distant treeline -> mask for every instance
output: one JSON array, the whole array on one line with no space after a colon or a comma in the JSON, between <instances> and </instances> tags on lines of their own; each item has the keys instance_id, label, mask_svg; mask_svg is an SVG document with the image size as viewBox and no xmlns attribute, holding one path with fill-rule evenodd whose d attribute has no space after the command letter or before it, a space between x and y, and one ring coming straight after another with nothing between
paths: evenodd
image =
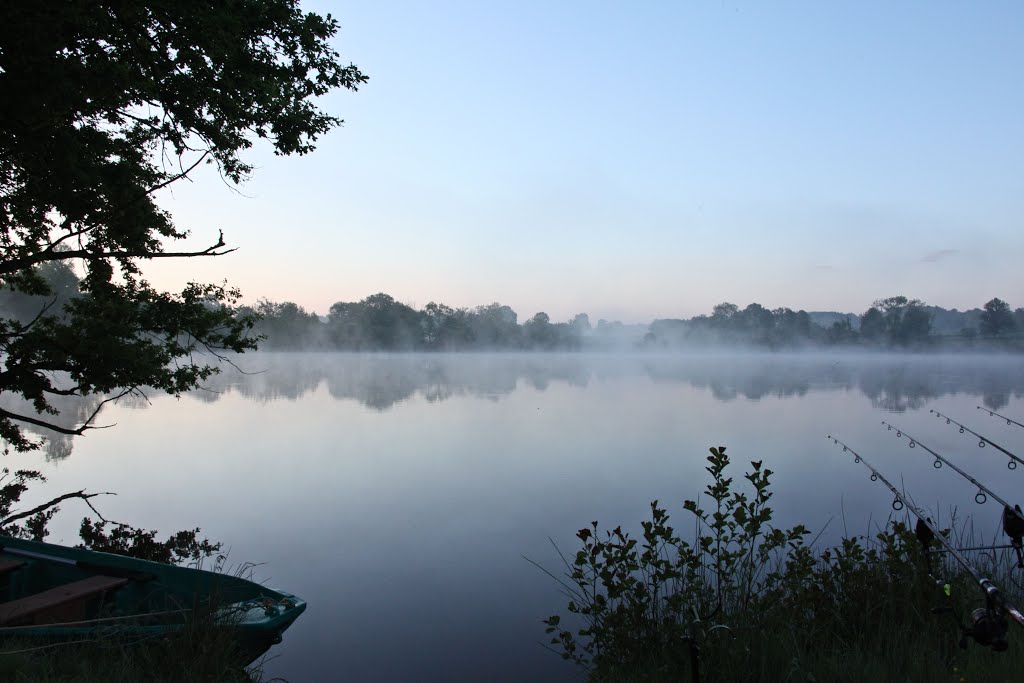
<instances>
[{"instance_id":1,"label":"distant treeline","mask_svg":"<svg viewBox=\"0 0 1024 683\"><path fill-rule=\"evenodd\" d=\"M1013 309L1004 301L994 297L981 308L966 311L948 310L900 295L876 301L863 314L795 311L788 308L769 309L755 302L741 309L730 302L715 306L711 314L685 319L658 319L648 326L601 320L594 326L583 312L564 322L552 322L544 311L521 323L512 307L497 303L465 309L431 302L419 311L381 292L357 302L336 302L324 317L293 303L261 300L254 306L240 308L238 312L256 316L255 333L266 337L262 347L273 350L428 351L499 350L563 350L635 348L660 349L699 347L747 346L772 349L839 346L889 348L993 349L1024 350L1024 308ZM37 296L0 287L0 324L24 323L41 314L60 314L63 306L78 295L78 277L64 262L45 263L37 271L48 284L51 293Z\"/></svg>"},{"instance_id":2,"label":"distant treeline","mask_svg":"<svg viewBox=\"0 0 1024 683\"><path fill-rule=\"evenodd\" d=\"M266 349L413 350L532 349L539 350L573 350L623 347L657 349L720 346L752 346L772 349L823 346L844 346L898 348L990 348L1023 349L1024 312L995 297L981 308L963 312L926 305L919 300L896 296L877 301L862 314L796 311L786 308L768 309L755 302L742 309L728 302L715 306L711 315L702 315L689 319L658 319L646 328L601 320L593 327L587 314L581 312L567 322L554 322L542 311L520 325L517 313L508 306L497 303L472 308L455 308L431 302L419 311L385 294L375 294L359 302L335 302L326 316L320 316L290 302L278 303L265 300L243 311L260 317L255 331L266 336Z\"/></svg>"},{"instance_id":3,"label":"distant treeline","mask_svg":"<svg viewBox=\"0 0 1024 683\"><path fill-rule=\"evenodd\" d=\"M1024 308L1013 309L1004 301L995 297L981 308L963 312L926 305L923 301L900 296L877 300L862 315L827 312L810 313L783 308L770 310L754 302L742 310L734 304L724 303L715 306L711 315L701 315L688 320L674 319L654 320L644 340L645 346L668 347L683 345L723 345L738 344L772 348L812 346L861 346L895 348L994 348L1024 349L1020 333L1024 331Z\"/></svg>"},{"instance_id":4,"label":"distant treeline","mask_svg":"<svg viewBox=\"0 0 1024 683\"><path fill-rule=\"evenodd\" d=\"M587 315L581 313L568 322L553 323L543 311L519 325L517 313L508 306L494 303L472 309L451 307L431 302L419 311L380 292L357 302L336 302L324 318L291 302L277 303L262 299L255 307L241 309L246 313L254 313L260 318L254 331L266 336L265 347L269 349L332 349L358 351L375 351L502 349L575 350L582 348L584 337L595 332ZM615 327L602 320L596 332L602 333Z\"/></svg>"}]
</instances>

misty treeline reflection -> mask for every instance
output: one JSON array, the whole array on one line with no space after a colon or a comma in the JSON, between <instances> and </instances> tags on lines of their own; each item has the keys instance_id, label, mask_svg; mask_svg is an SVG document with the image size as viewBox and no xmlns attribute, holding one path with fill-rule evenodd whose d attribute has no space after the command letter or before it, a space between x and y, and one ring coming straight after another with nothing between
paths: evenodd
<instances>
[{"instance_id":1,"label":"misty treeline reflection","mask_svg":"<svg viewBox=\"0 0 1024 683\"><path fill-rule=\"evenodd\" d=\"M811 391L859 391L878 408L898 412L920 408L926 401L956 393L976 394L986 407L997 410L1024 393L1024 368L1011 356L871 356L808 354L693 355L531 354L369 354L263 353L246 355L240 362L247 374L228 370L212 379L207 390L193 393L200 400L214 402L232 392L258 401L296 400L322 387L334 399L356 401L375 410L385 410L417 395L433 403L458 396L498 399L524 387L543 391L556 384L584 388L592 383L642 377L653 382L686 385L707 390L718 400L800 397Z\"/></svg>"},{"instance_id":2,"label":"misty treeline reflection","mask_svg":"<svg viewBox=\"0 0 1024 683\"><path fill-rule=\"evenodd\" d=\"M264 348L272 350L329 349L355 351L451 351L480 349L591 350L634 348L660 349L701 346L743 345L775 349L818 346L860 346L902 348L941 347L945 348L1024 349L1019 331L1024 330L1024 308L1014 310L998 297L970 311L948 310L900 295L876 301L861 315L852 313L795 311L788 308L769 309L755 302L743 308L728 302L715 306L711 315L699 315L689 319L657 319L649 325L625 325L618 321L599 320L595 327L586 313L579 313L566 322L554 322L542 311L520 324L515 310L498 302L474 308L456 308L432 302L419 311L381 292L358 302L336 302L325 316L319 316L292 302L277 303L263 299L254 307L244 307L240 311L258 318L254 331L266 338Z\"/></svg>"},{"instance_id":3,"label":"misty treeline reflection","mask_svg":"<svg viewBox=\"0 0 1024 683\"><path fill-rule=\"evenodd\" d=\"M523 389L542 391L559 386L585 390L590 384L638 379L656 384L692 387L708 391L718 401L800 397L810 392L858 391L876 408L896 412L921 409L928 401L958 393L974 395L984 407L997 411L1024 394L1024 367L1013 354L942 354L920 355L825 353L674 354L544 353L374 353L256 352L235 357L190 397L212 404L234 394L259 402L299 400L321 390L335 400L352 400L381 412L416 397L435 403L459 396L497 401ZM96 410L104 396L61 397L61 414L69 420L80 419ZM45 438L46 459L63 459L72 452L72 438L30 426L29 431ZM122 397L116 405L144 410L151 405L145 394ZM98 422L104 424L105 408Z\"/></svg>"}]
</instances>

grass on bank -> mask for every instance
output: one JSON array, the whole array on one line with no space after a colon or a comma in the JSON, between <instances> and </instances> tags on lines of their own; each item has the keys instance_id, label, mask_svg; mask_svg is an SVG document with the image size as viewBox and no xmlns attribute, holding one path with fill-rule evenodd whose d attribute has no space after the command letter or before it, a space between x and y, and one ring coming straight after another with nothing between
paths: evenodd
<instances>
[{"instance_id":1,"label":"grass on bank","mask_svg":"<svg viewBox=\"0 0 1024 683\"><path fill-rule=\"evenodd\" d=\"M181 630L164 635L145 637L118 630L118 626L98 630L86 640L42 642L38 639L2 637L4 629L0 628L0 680L4 683L136 683L144 681L148 683L263 683L262 667L265 658L259 658L251 667L240 664L249 660L240 650L237 631L231 623L218 620L215 616L220 612L214 595L212 603L200 609L190 610ZM153 560L154 552L140 552L139 544L128 545L102 549ZM243 563L229 570L232 576L253 580L253 564ZM196 557L189 558L196 569L201 569L211 554L202 547ZM221 554L216 556L211 570L218 573L225 572L227 555ZM166 544L157 544L159 553L176 541L172 538ZM202 545L214 551L221 547L203 541ZM155 559L166 561L173 558L159 556Z\"/></svg>"},{"instance_id":2,"label":"grass on bank","mask_svg":"<svg viewBox=\"0 0 1024 683\"><path fill-rule=\"evenodd\" d=\"M136 683L143 681L158 683L177 683L183 681L202 683L259 683L263 680L259 665L248 669L239 665L233 634L227 629L201 625L191 627L173 637L135 640L113 636L100 636L91 641L40 645L39 641L11 640L0 642L0 681L15 683L93 683Z\"/></svg>"},{"instance_id":3,"label":"grass on bank","mask_svg":"<svg viewBox=\"0 0 1024 683\"><path fill-rule=\"evenodd\" d=\"M724 448L712 448L709 461L708 510L688 499L683 505L694 521L694 533L685 541L669 523L668 513L655 501L637 539L620 528L600 530L597 521L577 532L581 545L573 556L564 558L565 576L555 576L569 599L565 612L545 619L549 648L584 668L590 681L1024 681L1024 629L1008 624L1009 649L997 653L966 638L966 649L959 646L972 610L984 606L984 595L972 578L944 554L932 553L932 574L927 572L922 545L904 522L891 522L872 537L844 538L838 545L816 552L803 524L786 530L772 528L770 471L755 461L744 477L751 490L743 493L726 472L730 462ZM971 555L976 568L995 582L1012 603L1022 604L1014 563L1001 554L982 553ZM968 538L954 538L954 545L981 545Z\"/></svg>"},{"instance_id":4,"label":"grass on bank","mask_svg":"<svg viewBox=\"0 0 1024 683\"><path fill-rule=\"evenodd\" d=\"M15 683L93 683L136 683L143 681L158 683L174 683L185 681L200 683L259 683L263 680L260 664L247 668L240 665L235 636L231 629L200 621L189 625L183 631L172 636L144 639L99 634L95 639L78 642L55 642L42 645L37 641L11 639L0 642L0 681Z\"/></svg>"}]
</instances>

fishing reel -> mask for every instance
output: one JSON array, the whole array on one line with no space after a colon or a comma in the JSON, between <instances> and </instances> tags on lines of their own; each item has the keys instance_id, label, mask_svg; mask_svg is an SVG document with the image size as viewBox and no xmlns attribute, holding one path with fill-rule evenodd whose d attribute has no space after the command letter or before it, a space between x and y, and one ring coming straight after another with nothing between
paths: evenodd
<instances>
[{"instance_id":1,"label":"fishing reel","mask_svg":"<svg viewBox=\"0 0 1024 683\"><path fill-rule=\"evenodd\" d=\"M931 611L935 614L949 613L955 621L961 634L959 645L962 649L967 647L967 638L971 638L978 644L998 652L1005 651L1008 646L1007 630L1008 624L1002 608L989 597L987 606L972 610L969 619L969 625L965 626L952 606L935 608ZM1021 538L1024 534L1024 519L1019 515L1020 509L1018 505L1016 513L1008 508L1004 509L1003 524L1008 536L1011 529L1018 535L1011 537L1020 558ZM929 547L935 536L929 525L919 518L915 527L915 535L922 546L927 572L932 575L931 555ZM949 596L949 587L947 583L945 595Z\"/></svg>"},{"instance_id":2,"label":"fishing reel","mask_svg":"<svg viewBox=\"0 0 1024 683\"><path fill-rule=\"evenodd\" d=\"M961 647L966 647L966 637L971 637L980 645L988 647L997 652L1005 651L1008 647L1008 639L1007 635L1008 623L1001 610L989 606L976 609L970 614L970 625L964 629L961 639Z\"/></svg>"},{"instance_id":3,"label":"fishing reel","mask_svg":"<svg viewBox=\"0 0 1024 683\"><path fill-rule=\"evenodd\" d=\"M1008 623L1004 614L1004 610L991 604L987 606L978 608L972 611L969 617L969 625L964 625L962 620L953 607L949 606L934 608L930 611L935 615L949 614L956 624L960 633L960 638L958 644L961 649L967 649L968 638L972 639L979 645L990 648L998 653L1008 649Z\"/></svg>"}]
</instances>

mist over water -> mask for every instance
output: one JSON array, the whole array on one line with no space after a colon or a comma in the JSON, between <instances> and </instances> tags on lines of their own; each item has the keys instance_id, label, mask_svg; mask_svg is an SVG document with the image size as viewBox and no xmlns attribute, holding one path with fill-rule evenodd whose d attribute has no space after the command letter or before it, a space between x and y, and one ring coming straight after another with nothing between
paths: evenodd
<instances>
[{"instance_id":1,"label":"mist over water","mask_svg":"<svg viewBox=\"0 0 1024 683\"><path fill-rule=\"evenodd\" d=\"M498 398L512 394L521 384L541 390L560 383L578 387L635 375L647 376L651 381L683 384L709 389L717 400L799 396L813 390L859 391L880 408L898 412L919 407L925 401L953 392L973 391L980 395L985 406L997 411L1024 388L1024 365L1009 355L936 355L813 353L750 353L711 354L545 354L523 353L438 354L379 354L271 353L253 354L237 359L242 372L229 371L214 377L205 392L195 392L196 397L212 403L231 391L256 400L299 399L323 386L334 400L355 400L370 408L384 410L417 396L434 403L458 396Z\"/></svg>"},{"instance_id":2,"label":"mist over water","mask_svg":"<svg viewBox=\"0 0 1024 683\"><path fill-rule=\"evenodd\" d=\"M106 516L165 531L194 525L229 546L231 563L259 562L255 577L308 599L309 611L287 632L266 672L293 680L566 680L574 670L537 644L544 639L541 619L565 607L552 581L521 558L524 554L556 572L561 564L548 539L571 552L576 530L596 519L605 527L638 528L654 498L665 503L676 525L687 526L681 500L697 496L706 484L705 459L709 445L726 445L737 479L754 458L775 471L773 505L779 527L802 521L827 544L846 532L864 534L892 514L890 494L824 436L838 435L945 522L951 513L973 516L979 532L996 532L999 508L972 502L976 490L880 425L883 419L907 431L1015 503L1024 469L1009 472L1006 457L927 413L935 407L1024 457L1024 431L975 408L980 405L1020 419L1024 414L1024 366L1013 356L841 354L399 354L261 353L235 359L247 375L228 368L203 390L178 399L161 395L104 409L99 421L118 428L91 432L43 468L51 482L32 494L41 500L71 488L118 491L99 503ZM53 542L74 542L81 511L69 508L55 520ZM38 457L12 455L10 465L39 467Z\"/></svg>"}]
</instances>

